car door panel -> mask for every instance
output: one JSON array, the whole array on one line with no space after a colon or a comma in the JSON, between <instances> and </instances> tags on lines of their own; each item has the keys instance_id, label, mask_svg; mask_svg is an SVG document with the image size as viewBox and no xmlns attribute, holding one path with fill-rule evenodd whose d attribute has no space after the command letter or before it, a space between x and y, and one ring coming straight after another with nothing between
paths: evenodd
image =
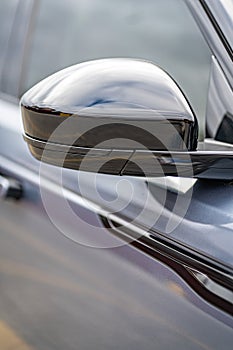
<instances>
[{"instance_id":1,"label":"car door panel","mask_svg":"<svg viewBox=\"0 0 233 350\"><path fill-rule=\"evenodd\" d=\"M231 319L224 313L216 309L193 292L191 287L169 267L155 259L153 259L129 245L108 249L101 249L85 246L74 241L62 233L51 223L42 203L38 178L39 165L27 170L21 161L31 157L26 149L20 132L1 126L1 132L5 137L1 139L1 150L4 142L8 139L9 147L1 151L1 159L8 159L9 163L1 164L1 172L21 180L24 190L24 198L19 201L10 200L0 201L1 229L0 262L1 276L1 319L15 331L27 344L36 349L54 349L101 348L139 348L143 346L147 349L166 348L175 343L179 346L191 348L219 348L221 336L225 339L226 349L231 348L232 332L227 324L231 325ZM74 194L73 209L95 225L103 226L97 214L74 200L79 194ZM62 216L62 201L51 187L51 200ZM10 152L10 144L14 139L14 147ZM108 237L109 231L104 229L104 236ZM30 175L25 176L23 171L29 171ZM88 227L83 226L88 235ZM77 231L84 229L76 226Z\"/></svg>"},{"instance_id":2,"label":"car door panel","mask_svg":"<svg viewBox=\"0 0 233 350\"><path fill-rule=\"evenodd\" d=\"M36 349L46 348L67 349L100 347L113 348L128 348L132 346L139 349L143 346L148 349L154 348L155 344L160 348L166 348L172 343L191 348L219 348L221 343L220 338L225 338L226 349L231 348L232 330L225 323L230 322L230 318L206 304L191 291L190 287L179 278L177 274L163 264L146 256L141 257L141 253L127 246L123 255L119 253L124 248L106 249L88 248L73 242L57 231L43 212L42 207L26 197L22 202L1 201L1 221L3 229L1 231L1 319L10 325L30 344ZM14 220L8 218L11 212ZM223 320L216 321L216 316ZM212 331L216 326L216 332Z\"/></svg>"},{"instance_id":3,"label":"car door panel","mask_svg":"<svg viewBox=\"0 0 233 350\"><path fill-rule=\"evenodd\" d=\"M228 210L231 205L231 185L197 182L194 187L194 195L185 217L172 235L166 232L166 223L176 200L177 192L165 189L154 179L149 184L142 179L124 178L118 189L119 178L112 176L81 175L73 170L60 170L53 166L41 164L31 156L22 135L23 129L18 105L1 97L0 104L0 176L17 180L22 185L23 197L19 200L0 198L0 349L48 350L107 349L223 349L232 349L233 332L232 303L223 297L206 288L191 270L170 251L162 251L158 245L152 248L151 241L145 241L145 237L159 237L183 247L189 251L198 252L203 257L215 262L227 272L231 271L232 255L230 251L232 215L226 211L224 198L228 196ZM145 208L145 217L140 217L140 212L150 190L156 201L156 207L148 204ZM21 65L17 72L17 85L9 93L23 90ZM165 204L165 210L159 219L149 226L147 218L159 213ZM25 52L20 48L17 55L26 68ZM33 8L33 2L28 1L25 7L29 13ZM127 236L128 223L131 223L132 236ZM140 227L140 239L134 240L132 235L138 235L137 227ZM133 201L128 202L131 188L134 192ZM24 50L28 49L25 31L24 40ZM16 56L10 63L17 69ZM214 208L215 198L218 198L218 208ZM12 87L12 74L8 84ZM221 238L217 233L221 229ZM211 191L212 198L207 198ZM62 175L62 189L60 183ZM166 198L165 203L161 199Z\"/></svg>"}]
</instances>

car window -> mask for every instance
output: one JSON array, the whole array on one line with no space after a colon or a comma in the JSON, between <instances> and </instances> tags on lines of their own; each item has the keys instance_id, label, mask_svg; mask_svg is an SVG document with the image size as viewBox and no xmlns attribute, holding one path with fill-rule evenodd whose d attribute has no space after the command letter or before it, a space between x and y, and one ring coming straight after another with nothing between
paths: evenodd
<instances>
[{"instance_id":1,"label":"car window","mask_svg":"<svg viewBox=\"0 0 233 350\"><path fill-rule=\"evenodd\" d=\"M6 58L6 54L8 43L11 33L11 31L16 11L18 3L18 0L1 0L0 7L0 49L1 47L0 54L0 77L3 69L3 65Z\"/></svg>"},{"instance_id":2,"label":"car window","mask_svg":"<svg viewBox=\"0 0 233 350\"><path fill-rule=\"evenodd\" d=\"M210 51L187 7L184 0L90 0L41 0L39 13L32 42L28 68L28 74L25 81L25 90L41 79L58 70L73 64L87 60L106 57L133 57L149 60L159 65L169 73L178 83L185 92L199 119L201 130L204 130L204 119L207 95L210 61Z\"/></svg>"}]
</instances>

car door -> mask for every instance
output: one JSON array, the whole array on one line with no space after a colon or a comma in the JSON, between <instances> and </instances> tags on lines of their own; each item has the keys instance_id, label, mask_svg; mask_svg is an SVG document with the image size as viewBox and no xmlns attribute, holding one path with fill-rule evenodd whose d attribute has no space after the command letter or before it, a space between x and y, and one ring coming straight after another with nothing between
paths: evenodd
<instances>
[{"instance_id":1,"label":"car door","mask_svg":"<svg viewBox=\"0 0 233 350\"><path fill-rule=\"evenodd\" d=\"M136 40L134 35L120 47L116 47L117 39L110 51L111 38L105 54L106 44L98 51L105 26L115 20L114 25L122 18L132 23L118 36L138 30L141 46L151 29L155 18L150 13L157 14L157 20L168 11L167 22L159 22L160 36L174 12L169 13L168 4L154 5L148 0L147 6L129 2L120 3L103 1L57 2L41 1L40 7L21 1L19 6L25 5L24 11L13 20L23 25L29 16L31 21L20 36L22 45L15 56L10 50L19 34L15 28L12 32L2 73L0 112L0 165L1 181L7 180L7 190L20 186L23 192L18 200L4 192L0 205L1 228L0 243L0 339L1 349L106 349L155 349L172 348L207 349L231 348L232 338L231 295L229 291L227 277L224 285L219 284L220 273L213 275L217 280L208 279L216 288L208 288L201 282L205 272L213 272L204 258L209 257L208 262L216 260L223 276L229 273L231 261L230 253L226 264L227 244L219 251L215 245L209 247L209 237L218 243L217 224L231 223L231 216L223 214L225 193L232 191L230 186L188 181L181 185L173 179L164 187L163 181L124 178L119 182L117 177L85 174L41 164L30 155L22 136L23 131L17 99L24 90L47 74L79 60L96 57L100 55L135 55L134 50L145 54L145 47L138 48L138 41L130 51L126 43ZM172 254L172 249L189 257L194 257L181 250L181 246L171 246L174 238L166 234L163 224L164 214L160 221L150 222L150 218L163 208L171 212L174 200L180 194L181 203L188 205L186 216L176 230L176 242L183 242L182 247L191 246L199 255L199 259L183 261L180 256ZM78 50L69 56L75 41L76 13L83 13L78 17L81 24L79 41L85 37L86 54L81 57ZM219 201L218 211L214 206L214 200L205 200L211 192ZM17 73L12 74L10 67L17 67L18 59L22 60ZM96 23L99 31L96 38L93 30L86 30ZM152 202L144 204L149 191L153 195ZM70 20L72 31L68 26L62 27L63 19ZM202 217L200 211L207 213L211 207L212 217ZM138 22L142 27L148 25L146 34L140 33ZM188 11L179 1L180 9L187 15ZM181 68L176 76L187 76ZM199 111L204 108L202 103L195 103ZM138 215L144 205L145 209L139 220ZM201 230L205 230L206 236L199 237ZM167 50L163 52L161 61L165 60ZM195 186L190 204L190 190ZM198 98L191 93L192 99L197 102ZM12 79L14 75L18 77L13 85ZM213 236L207 234L217 228ZM148 231L153 234L148 242ZM71 32L75 39L69 41ZM174 65L173 59L167 65ZM230 231L224 230L224 237ZM232 204L230 195L228 206ZM56 31L61 30L63 37ZM113 25L112 33L116 33Z\"/></svg>"}]
</instances>

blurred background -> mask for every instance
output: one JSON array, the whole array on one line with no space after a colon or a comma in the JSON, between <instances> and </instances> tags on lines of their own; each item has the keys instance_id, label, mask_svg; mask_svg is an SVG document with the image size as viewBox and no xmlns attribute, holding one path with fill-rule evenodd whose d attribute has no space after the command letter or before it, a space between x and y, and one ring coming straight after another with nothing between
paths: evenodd
<instances>
[{"instance_id":1,"label":"blurred background","mask_svg":"<svg viewBox=\"0 0 233 350\"><path fill-rule=\"evenodd\" d=\"M9 38L13 35L19 34L27 24L30 30L26 43L17 39L15 47L11 47L12 55L16 54L19 45L25 45L23 60L19 61L20 71L20 86L16 94L20 96L29 88L43 78L67 66L88 60L107 57L131 57L144 59L156 63L168 72L182 88L189 100L198 118L201 132L200 139L203 137L204 123L211 54L199 30L186 5L184 0L82 0L38 0L34 1L26 0L1 0L0 9L0 45L2 54L0 54L0 69L4 69L8 75L12 73L12 81L18 73L12 71L19 70L19 67L10 66L9 57L4 57L4 51L7 47ZM22 4L32 3L30 20L26 10L22 12ZM7 93L9 78L5 80L3 75L1 90ZM17 16L17 23L11 28L15 16Z\"/></svg>"}]
</instances>

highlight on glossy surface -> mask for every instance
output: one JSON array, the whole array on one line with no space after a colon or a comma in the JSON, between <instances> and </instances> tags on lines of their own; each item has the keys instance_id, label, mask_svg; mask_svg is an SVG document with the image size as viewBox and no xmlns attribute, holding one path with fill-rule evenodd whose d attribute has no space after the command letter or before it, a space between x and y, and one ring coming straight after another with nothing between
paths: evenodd
<instances>
[{"instance_id":1,"label":"highlight on glossy surface","mask_svg":"<svg viewBox=\"0 0 233 350\"><path fill-rule=\"evenodd\" d=\"M117 58L92 61L76 65L57 73L42 81L26 93L21 100L24 127L26 135L41 141L48 141L55 129L63 123L65 119L70 118L69 125L53 138L54 143L91 148L96 147L100 142L105 142L105 148L116 148L129 149L128 140L136 141L144 147L154 150L183 150L187 149L192 150L196 149L198 128L197 121L181 90L167 73L152 63L138 60ZM118 138L124 139L120 145L116 142ZM155 132L159 134L159 138L154 136Z\"/></svg>"},{"instance_id":2,"label":"highlight on glossy surface","mask_svg":"<svg viewBox=\"0 0 233 350\"><path fill-rule=\"evenodd\" d=\"M26 93L21 100L22 114L25 134L24 139L28 144L31 154L40 161L62 167L91 172L116 175L139 176L162 176L166 175L190 177L196 176L206 178L233 181L233 154L232 149L217 149L208 143L199 143L197 149L197 140L198 128L197 121L182 92L169 75L160 68L150 62L128 59L104 59L80 64L61 71L49 77L38 84Z\"/></svg>"}]
</instances>

